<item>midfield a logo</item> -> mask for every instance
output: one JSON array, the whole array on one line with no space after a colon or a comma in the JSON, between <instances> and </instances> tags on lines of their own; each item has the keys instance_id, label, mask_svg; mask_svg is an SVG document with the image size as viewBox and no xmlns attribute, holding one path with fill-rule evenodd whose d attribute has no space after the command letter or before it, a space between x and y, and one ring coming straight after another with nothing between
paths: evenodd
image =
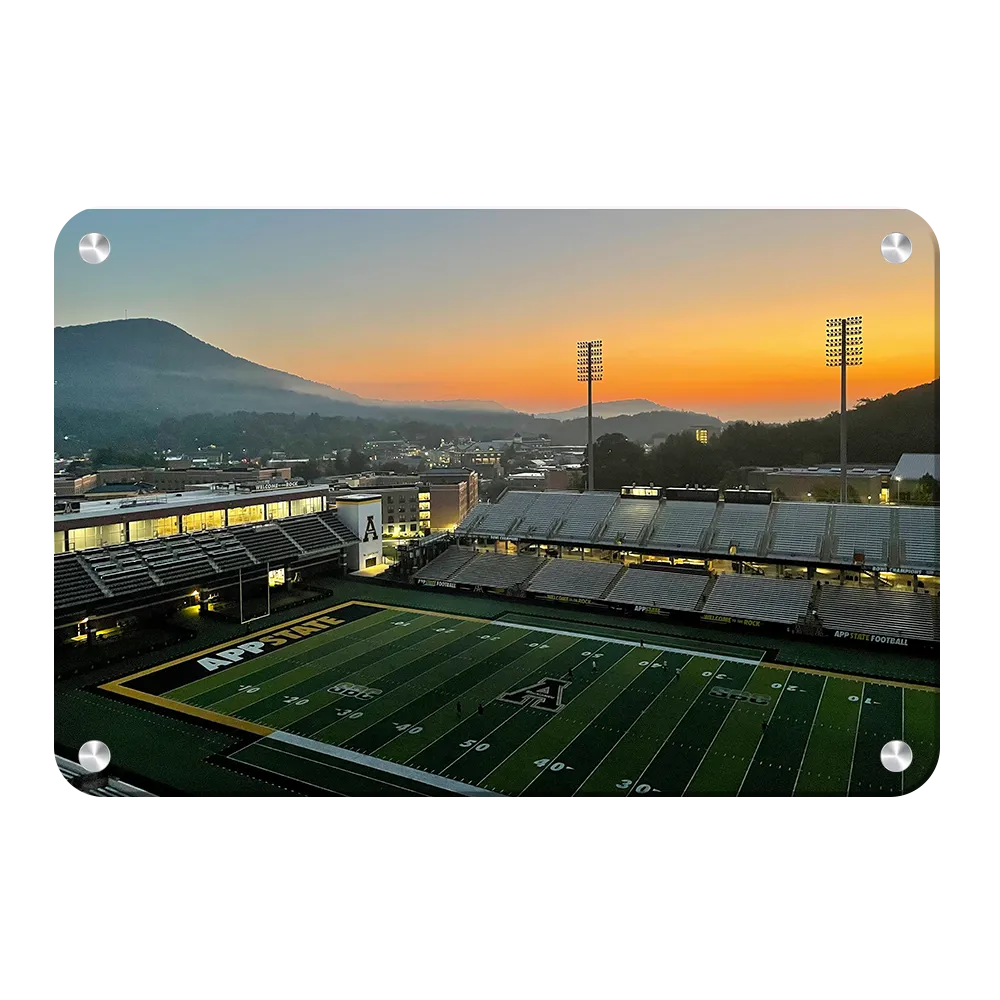
<instances>
[{"instance_id":1,"label":"midfield a logo","mask_svg":"<svg viewBox=\"0 0 1000 1000\"><path fill-rule=\"evenodd\" d=\"M370 514L367 518L367 523L362 541L365 542L376 540L379 538L374 522L374 516Z\"/></svg>"},{"instance_id":2,"label":"midfield a logo","mask_svg":"<svg viewBox=\"0 0 1000 1000\"><path fill-rule=\"evenodd\" d=\"M563 690L570 681L563 679L545 678L535 683L523 688L507 692L500 696L498 700L526 707L540 709L552 712L558 711L562 707L563 699Z\"/></svg>"}]
</instances>

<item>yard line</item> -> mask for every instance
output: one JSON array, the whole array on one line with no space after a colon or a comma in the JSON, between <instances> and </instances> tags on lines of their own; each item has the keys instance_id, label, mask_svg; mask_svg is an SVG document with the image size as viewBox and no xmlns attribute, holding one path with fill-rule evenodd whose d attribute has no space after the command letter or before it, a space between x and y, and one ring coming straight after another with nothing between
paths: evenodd
<instances>
[{"instance_id":1,"label":"yard line","mask_svg":"<svg viewBox=\"0 0 1000 1000\"><path fill-rule=\"evenodd\" d=\"M594 718L573 735L571 739L555 754L551 760L558 760L575 741L584 734L589 727L606 711L615 700L623 694L645 674L651 668L652 663L644 668L602 708ZM543 774L548 770L548 765L539 769L538 773L521 790L518 794L524 794L531 785Z\"/></svg>"},{"instance_id":2,"label":"yard line","mask_svg":"<svg viewBox=\"0 0 1000 1000\"><path fill-rule=\"evenodd\" d=\"M758 743L751 757L736 795L738 796L752 767L753 761L763 741L766 732L762 730ZM774 715L792 677L792 673L788 672L781 691L765 721L769 721Z\"/></svg>"},{"instance_id":3,"label":"yard line","mask_svg":"<svg viewBox=\"0 0 1000 1000\"><path fill-rule=\"evenodd\" d=\"M250 767L270 773L286 781L293 781L298 784L306 785L324 792L342 797L347 797L347 793L339 792L300 778L296 778L286 773L277 772L272 769L256 763L251 764L249 761L242 761L237 757L231 758L246 767ZM276 748L270 748L275 752L283 752ZM291 756L301 759L297 755L291 754Z\"/></svg>"},{"instance_id":4,"label":"yard line","mask_svg":"<svg viewBox=\"0 0 1000 1000\"><path fill-rule=\"evenodd\" d=\"M688 648L681 648L650 643L616 638L542 627L511 622L496 621L491 624L508 628L513 628L531 631L544 632L551 634L577 637L638 648L640 647L691 656L693 651ZM726 661L737 662L755 666L759 664L763 658L763 652L758 659L747 658L710 653L698 653L702 658L718 660L720 663Z\"/></svg>"},{"instance_id":5,"label":"yard line","mask_svg":"<svg viewBox=\"0 0 1000 1000\"><path fill-rule=\"evenodd\" d=\"M856 754L859 731L860 731L860 721L864 703L865 693L865 686L863 682L861 694L859 698L859 710L855 736L854 747L852 752L851 763L845 795L850 796L851 782L853 774L854 759Z\"/></svg>"},{"instance_id":6,"label":"yard line","mask_svg":"<svg viewBox=\"0 0 1000 1000\"><path fill-rule=\"evenodd\" d=\"M522 748L524 744L544 730L554 719L559 717L557 712L553 712L552 717L536 730L530 734L509 754L502 760L489 772L482 779L483 782L493 773ZM594 652L599 652L608 643L602 642ZM579 635L579 633L562 633L569 635ZM554 632L552 634L561 634Z\"/></svg>"},{"instance_id":7,"label":"yard line","mask_svg":"<svg viewBox=\"0 0 1000 1000\"><path fill-rule=\"evenodd\" d=\"M425 792L419 792L414 788L406 788L402 785L397 785L390 781L386 781L381 778L375 778L367 774L360 774L356 771L348 771L346 767L339 767L335 764L329 764L324 760L315 760L311 757L303 757L296 753L291 753L287 750L265 744L265 749L270 750L274 753L280 753L288 757L293 757L297 760L303 760L311 764L318 764L322 767L327 767L332 771L339 771L343 774L348 774L356 778L361 778L365 781L374 781L376 785L386 785L390 788L396 788L422 799L428 799L431 797ZM286 775L286 779L293 781L299 780ZM314 788L321 788L323 785L313 785ZM313 784L307 780L306 785Z\"/></svg>"},{"instance_id":8,"label":"yard line","mask_svg":"<svg viewBox=\"0 0 1000 1000\"><path fill-rule=\"evenodd\" d=\"M527 706L522 704L509 716L502 720L499 724L475 741L478 744L486 741L488 737L501 728L523 711ZM451 767L471 752L475 750L474 746L462 750L460 754L441 769L442 772ZM443 739L448 733L444 733L439 739ZM458 725L468 720L464 719Z\"/></svg>"},{"instance_id":9,"label":"yard line","mask_svg":"<svg viewBox=\"0 0 1000 1000\"><path fill-rule=\"evenodd\" d=\"M414 695L411 699L396 709L372 719L369 724L353 733L349 738L357 736L378 724L389 721L390 717L397 712L402 713L410 705L433 692L454 678L473 671L488 661L492 655L498 655L502 650L516 649L516 640L508 645L499 647L495 652L489 652L482 659L474 661L463 669L429 688L424 688L419 691L410 690ZM414 683L425 675L441 666L441 663L432 663L428 668L386 692L385 697L391 697L393 693L401 690L408 684ZM469 686L472 687L493 675L501 666L492 671L484 677ZM379 708L379 697L367 703L375 710ZM461 696L468 688L464 688L457 697L460 701ZM528 653L521 653L515 659L519 659ZM300 721L304 722L310 716L304 716ZM325 726L316 732L321 732L330 726ZM478 647L470 647L469 651L473 651Z\"/></svg>"},{"instance_id":10,"label":"yard line","mask_svg":"<svg viewBox=\"0 0 1000 1000\"><path fill-rule=\"evenodd\" d=\"M576 794L602 765L607 758L635 726L667 690L671 681L670 680L656 695L598 763L577 786L572 795ZM696 658L692 654L680 669L683 669ZM675 670L675 677L671 680L676 680L679 670Z\"/></svg>"},{"instance_id":11,"label":"yard line","mask_svg":"<svg viewBox=\"0 0 1000 1000\"><path fill-rule=\"evenodd\" d=\"M497 795L473 785L429 773L410 767L310 739L279 731L271 734L271 739L287 743L328 756L359 764L373 769L435 787L465 795Z\"/></svg>"},{"instance_id":12,"label":"yard line","mask_svg":"<svg viewBox=\"0 0 1000 1000\"><path fill-rule=\"evenodd\" d=\"M702 757L690 778L688 779L688 783L684 786L684 790L681 794L681 798L683 798L695 776L701 769L701 765L705 763L705 759L711 752L716 740L718 739L723 727L733 713L733 709L740 703L735 701L729 706L729 710L718 729L716 729L715 734L712 738L712 742L708 744L708 748L702 755ZM743 685L744 690L753 679L753 675L758 672L755 669L746 680ZM740 783L740 788L744 787L742 780ZM640 775L639 780L642 781L642 776ZM783 692L786 689L782 688Z\"/></svg>"},{"instance_id":13,"label":"yard line","mask_svg":"<svg viewBox=\"0 0 1000 1000\"><path fill-rule=\"evenodd\" d=\"M464 724L468 718L460 718L459 721L439 735L434 742L410 755L403 763L407 763L415 757L445 737L455 729ZM537 668L533 668L532 673L536 669L543 672L546 664L552 660L556 659L565 653L573 649L573 645L569 645L565 650L557 651L548 657L547 660L539 664ZM504 720L504 722L489 732L491 733L511 719L518 714L522 708L527 707L522 705L513 713ZM416 725L429 719L434 715L438 713L441 709L436 709L415 722ZM379 750L398 737L392 737L375 749ZM508 666L511 666L518 661L515 660L498 668L494 673L496 673ZM526 674L512 683L516 684L523 683L524 678L531 675ZM448 766L452 766L459 758L455 758ZM487 676L483 681L490 680ZM498 699L494 698L489 701L494 701ZM459 756L466 756L464 753Z\"/></svg>"},{"instance_id":14,"label":"yard line","mask_svg":"<svg viewBox=\"0 0 1000 1000\"><path fill-rule=\"evenodd\" d=\"M905 740L905 690L901 692L900 701L900 740ZM905 794L905 769L900 772L900 794Z\"/></svg>"},{"instance_id":15,"label":"yard line","mask_svg":"<svg viewBox=\"0 0 1000 1000\"><path fill-rule=\"evenodd\" d=\"M812 722L803 750L792 791L790 796L794 796L800 776L801 776L802 768L818 715L819 709L822 702L829 677L825 677L823 683L820 696L817 703Z\"/></svg>"},{"instance_id":16,"label":"yard line","mask_svg":"<svg viewBox=\"0 0 1000 1000\"><path fill-rule=\"evenodd\" d=\"M642 780L651 765L656 759L669 740L673 733L679 727L690 710L700 699L711 684L714 678L714 674L692 700L688 707L678 721L671 729L654 754L652 755L635 782L629 789L626 795L630 795L634 788L643 783ZM751 679L755 670L751 674L744 683L744 687ZM711 659L711 657L698 656L693 658ZM721 725L725 723L725 718L728 718L728 712L719 727L721 730ZM730 712L734 706L730 706ZM696 767L695 773L698 771ZM757 666L761 665L758 662Z\"/></svg>"}]
</instances>

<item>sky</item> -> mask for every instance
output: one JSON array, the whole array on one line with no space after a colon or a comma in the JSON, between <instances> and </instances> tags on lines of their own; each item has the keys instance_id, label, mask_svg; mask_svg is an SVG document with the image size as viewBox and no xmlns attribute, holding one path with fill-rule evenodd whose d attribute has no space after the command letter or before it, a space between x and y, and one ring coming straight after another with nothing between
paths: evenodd
<instances>
[{"instance_id":1,"label":"sky","mask_svg":"<svg viewBox=\"0 0 1000 1000\"><path fill-rule=\"evenodd\" d=\"M124 317L153 317L174 323L193 335L238 356L370 398L398 400L488 399L533 414L567 409L586 403L586 387L576 382L576 341L602 339L605 377L595 388L595 401L643 398L668 407L705 412L723 419L784 420L823 415L839 407L839 370L824 367L826 319L861 314L864 322L864 365L849 371L848 402L896 391L937 378L937 244L923 219L906 210L606 210L526 211L436 210L88 210L70 219L57 238L55 250L55 325L66 326ZM79 238L93 231L108 236L112 255L101 265L84 264L76 251ZM880 240L891 231L909 235L914 253L904 264L889 264L881 257Z\"/></svg>"}]
</instances>

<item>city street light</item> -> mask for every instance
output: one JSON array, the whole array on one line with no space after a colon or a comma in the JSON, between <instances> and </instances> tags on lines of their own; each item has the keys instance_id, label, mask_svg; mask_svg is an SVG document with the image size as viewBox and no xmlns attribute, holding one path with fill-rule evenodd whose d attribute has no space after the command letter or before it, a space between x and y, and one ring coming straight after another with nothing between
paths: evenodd
<instances>
[{"instance_id":1,"label":"city street light","mask_svg":"<svg viewBox=\"0 0 1000 1000\"><path fill-rule=\"evenodd\" d=\"M577 378L579 382L587 381L588 393L588 413L587 420L588 442L588 491L594 491L593 417L592 412L592 385L594 381L601 381L603 377L602 341L592 341L578 342L577 355Z\"/></svg>"},{"instance_id":2,"label":"city street light","mask_svg":"<svg viewBox=\"0 0 1000 1000\"><path fill-rule=\"evenodd\" d=\"M847 367L861 365L863 348L862 337L862 316L854 316L845 318L834 318L826 320L826 367L837 367L841 368L840 468L840 503L847 503L847 426L846 422L847 400Z\"/></svg>"}]
</instances>

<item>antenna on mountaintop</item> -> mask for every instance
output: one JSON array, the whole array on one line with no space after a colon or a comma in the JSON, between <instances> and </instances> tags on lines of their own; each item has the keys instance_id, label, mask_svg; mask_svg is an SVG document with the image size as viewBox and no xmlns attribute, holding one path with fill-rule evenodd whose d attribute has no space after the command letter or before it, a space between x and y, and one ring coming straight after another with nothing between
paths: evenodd
<instances>
[{"instance_id":1,"label":"antenna on mountaintop","mask_svg":"<svg viewBox=\"0 0 1000 1000\"><path fill-rule=\"evenodd\" d=\"M125 310L125 314L124 317L126 321L128 317L127 312L127 307Z\"/></svg>"}]
</instances>

